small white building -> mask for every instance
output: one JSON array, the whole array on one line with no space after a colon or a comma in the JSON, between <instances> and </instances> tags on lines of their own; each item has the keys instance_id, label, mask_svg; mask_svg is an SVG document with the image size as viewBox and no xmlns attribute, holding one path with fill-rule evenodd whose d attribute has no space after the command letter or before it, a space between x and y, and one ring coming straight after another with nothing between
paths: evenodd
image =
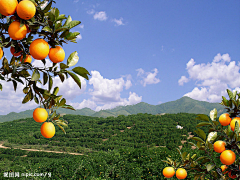
<instances>
[{"instance_id":1,"label":"small white building","mask_svg":"<svg viewBox=\"0 0 240 180\"><path fill-rule=\"evenodd\" d=\"M177 125L176 128L178 129L182 129L184 128L179 125Z\"/></svg>"}]
</instances>

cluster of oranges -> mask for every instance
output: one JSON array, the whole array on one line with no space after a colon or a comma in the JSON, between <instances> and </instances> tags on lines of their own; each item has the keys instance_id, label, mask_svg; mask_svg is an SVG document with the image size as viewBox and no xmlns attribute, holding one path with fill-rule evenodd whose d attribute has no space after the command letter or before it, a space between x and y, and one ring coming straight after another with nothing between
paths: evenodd
<instances>
[{"instance_id":1,"label":"cluster of oranges","mask_svg":"<svg viewBox=\"0 0 240 180\"><path fill-rule=\"evenodd\" d=\"M48 112L43 108L36 108L33 112L33 119L37 122L41 123L44 122L42 125L41 128L41 134L46 138L52 138L55 134L55 127L53 123L51 122L45 122L47 120L48 116Z\"/></svg>"},{"instance_id":2,"label":"cluster of oranges","mask_svg":"<svg viewBox=\"0 0 240 180\"><path fill-rule=\"evenodd\" d=\"M221 166L222 171L226 170L227 169L227 165L230 165L234 163L236 159L236 155L233 151L229 150L226 150L225 145L226 147L226 143L223 141L222 141L219 140L214 143L214 151L218 153L221 153L220 158L220 160L224 165ZM240 117L235 117L234 119L230 118L229 114L228 113L224 113L219 117L219 121L222 126L226 126L230 125L232 131L236 130L235 129L235 124L237 120L240 128ZM236 178L236 175L231 175L231 171L226 171L224 174L228 173L228 176L231 178ZM240 170L240 165L239 168Z\"/></svg>"},{"instance_id":3,"label":"cluster of oranges","mask_svg":"<svg viewBox=\"0 0 240 180\"><path fill-rule=\"evenodd\" d=\"M27 33L31 32L31 30L27 24L24 24L21 28L20 25L20 21L15 19L17 18L14 16L15 11L16 12L20 19L27 20L33 18L36 12L36 8L35 6L31 1L27 0L23 0L18 3L18 1L16 0L0 0L0 13L5 16L9 16L13 15L11 18L15 20L9 25L8 29L8 33L11 39L16 40L21 40L26 37ZM32 57L37 60L42 60L49 56L49 59L54 63L62 62L63 61L65 57L65 53L62 47L60 46L53 47L49 48L49 44L44 39L38 38L33 41L30 45L29 49L29 53L24 60L25 63L26 62L31 63L32 59ZM22 61L23 60L23 56L22 51L16 52L14 47L11 47L10 50L11 54L16 57L21 56L20 61ZM3 55L3 51L0 47L0 59L1 59ZM19 43L20 49L22 48L22 47Z\"/></svg>"},{"instance_id":4,"label":"cluster of oranges","mask_svg":"<svg viewBox=\"0 0 240 180\"><path fill-rule=\"evenodd\" d=\"M163 175L167 178L171 178L175 175L175 171L173 167L165 167L163 170ZM179 179L185 179L187 176L187 171L183 168L179 168L176 172L176 177Z\"/></svg>"}]
</instances>

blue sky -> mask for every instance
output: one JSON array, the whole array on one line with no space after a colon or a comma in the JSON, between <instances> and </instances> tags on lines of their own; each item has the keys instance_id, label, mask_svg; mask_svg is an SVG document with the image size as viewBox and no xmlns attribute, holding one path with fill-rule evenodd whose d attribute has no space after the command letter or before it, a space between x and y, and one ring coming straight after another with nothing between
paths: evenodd
<instances>
[{"instance_id":1,"label":"blue sky","mask_svg":"<svg viewBox=\"0 0 240 180\"><path fill-rule=\"evenodd\" d=\"M202 1L193 0L181 1L172 0L138 1L107 1L57 0L53 6L59 8L61 14L69 15L74 19L83 22L72 30L81 32L76 44L72 43L63 45L66 55L65 64L68 57L73 51L77 51L80 58L76 66L85 67L91 74L89 81L82 79L82 89L80 90L70 77L63 85L56 77L54 85L60 87L60 92L67 100L67 104L71 104L77 109L88 107L94 110L109 109L119 106L136 104L140 102L144 102L155 105L179 99L185 95L197 100L220 103L223 96L227 97L226 88L240 92L240 75L239 71L240 43L240 10L240 1L235 0L227 1L222 0ZM15 94L11 83L3 83L7 87L0 94L0 98L12 103L2 106L0 114L6 114L12 111L18 112L28 109L33 109L37 106L33 101L21 106L24 95L20 88ZM34 61L34 65L40 65L40 61ZM17 102L13 100L17 98Z\"/></svg>"}]
</instances>

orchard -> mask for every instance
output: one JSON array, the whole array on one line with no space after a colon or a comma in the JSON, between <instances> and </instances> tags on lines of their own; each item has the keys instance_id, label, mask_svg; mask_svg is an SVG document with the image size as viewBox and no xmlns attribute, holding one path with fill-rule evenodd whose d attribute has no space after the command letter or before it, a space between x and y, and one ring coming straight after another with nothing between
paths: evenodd
<instances>
[{"instance_id":1,"label":"orchard","mask_svg":"<svg viewBox=\"0 0 240 180\"><path fill-rule=\"evenodd\" d=\"M182 153L177 147L177 150L182 160L181 162L174 161L168 157L167 160L169 161L162 160L170 166L164 168L163 173L164 177L168 178L172 178L175 174L178 179L186 179L188 174L194 174L194 180L203 179L223 180L232 179L240 179L240 117L238 117L240 113L240 92L238 95L236 91L232 92L227 88L227 92L230 99L228 100L222 95L222 102L219 104L226 106L227 111L228 113L221 114L217 121L217 111L215 107L210 113L210 118L206 115L202 114L198 114L196 119L204 122L199 123L196 127L207 126L209 127L208 135L201 129L198 128L195 132L200 137L193 137L190 139L197 141L197 143L187 142L201 151L204 151L206 155L199 157L195 154L191 155L186 152Z\"/></svg>"},{"instance_id":2,"label":"orchard","mask_svg":"<svg viewBox=\"0 0 240 180\"><path fill-rule=\"evenodd\" d=\"M82 22L72 19L70 15L60 14L59 9L52 6L55 1L51 0L0 0L0 59L2 62L2 66L0 69L0 81L12 82L14 90L16 91L18 83L24 84L23 92L25 95L22 102L24 104L33 100L40 106L33 111L33 118L37 123L41 123L40 132L46 138L52 138L55 134L55 126L58 126L65 133L64 127L67 127L67 121L59 119L61 115L56 113L57 108L65 108L75 110L72 106L66 104L66 99L59 95L58 94L59 90L58 86L53 88L53 77L58 76L63 83L70 76L77 84L81 89L81 82L78 75L83 77L88 80L89 71L82 67L75 67L69 71L69 67L75 66L79 59L78 54L75 50L67 59L67 63L62 63L65 59L65 53L63 45L71 42L76 43L76 39L80 32L71 32L71 30ZM45 66L47 57L52 62L52 66L43 68L35 67L31 64L32 60L41 61ZM9 60L3 54L7 51L11 52L12 56ZM48 82L48 87L46 90L40 87L47 84ZM4 88L0 82L0 89ZM39 78L42 77L42 82Z\"/></svg>"}]
</instances>

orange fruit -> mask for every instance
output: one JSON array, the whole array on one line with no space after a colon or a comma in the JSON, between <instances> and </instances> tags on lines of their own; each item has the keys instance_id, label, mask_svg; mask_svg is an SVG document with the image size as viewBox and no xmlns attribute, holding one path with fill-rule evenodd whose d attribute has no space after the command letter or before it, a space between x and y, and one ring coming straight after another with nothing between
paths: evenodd
<instances>
[{"instance_id":1,"label":"orange fruit","mask_svg":"<svg viewBox=\"0 0 240 180\"><path fill-rule=\"evenodd\" d=\"M232 119L230 118L228 113L226 113L222 114L219 118L219 121L221 125L225 126L229 125Z\"/></svg>"},{"instance_id":2,"label":"orange fruit","mask_svg":"<svg viewBox=\"0 0 240 180\"><path fill-rule=\"evenodd\" d=\"M55 134L55 127L53 123L51 122L44 122L41 127L41 134L46 138L52 138Z\"/></svg>"},{"instance_id":3,"label":"orange fruit","mask_svg":"<svg viewBox=\"0 0 240 180\"><path fill-rule=\"evenodd\" d=\"M64 60L65 56L65 52L61 46L57 46L54 48L50 48L49 55L48 55L50 60L54 63L62 62Z\"/></svg>"},{"instance_id":4,"label":"orange fruit","mask_svg":"<svg viewBox=\"0 0 240 180\"><path fill-rule=\"evenodd\" d=\"M43 122L47 120L48 116L48 112L43 108L36 108L33 112L33 119L37 122Z\"/></svg>"},{"instance_id":5,"label":"orange fruit","mask_svg":"<svg viewBox=\"0 0 240 180\"><path fill-rule=\"evenodd\" d=\"M16 10L18 3L18 1L16 0L0 0L0 13L5 16L9 16L14 14Z\"/></svg>"},{"instance_id":6,"label":"orange fruit","mask_svg":"<svg viewBox=\"0 0 240 180\"><path fill-rule=\"evenodd\" d=\"M176 177L179 179L185 179L187 176L187 171L183 168L179 168L176 172Z\"/></svg>"},{"instance_id":7,"label":"orange fruit","mask_svg":"<svg viewBox=\"0 0 240 180\"><path fill-rule=\"evenodd\" d=\"M31 63L32 59L31 55L26 55L26 57L24 61L24 64L26 62ZM20 61L22 62L23 57L22 55Z\"/></svg>"},{"instance_id":8,"label":"orange fruit","mask_svg":"<svg viewBox=\"0 0 240 180\"><path fill-rule=\"evenodd\" d=\"M47 42L43 39L39 39L41 38L34 40L30 45L29 50L30 48L30 53L34 59L40 60L44 59L48 56L49 52L49 46Z\"/></svg>"},{"instance_id":9,"label":"orange fruit","mask_svg":"<svg viewBox=\"0 0 240 180\"><path fill-rule=\"evenodd\" d=\"M230 150L226 150L222 152L220 156L220 160L223 164L228 165L230 165L234 163L235 162L236 156L234 152Z\"/></svg>"},{"instance_id":10,"label":"orange fruit","mask_svg":"<svg viewBox=\"0 0 240 180\"><path fill-rule=\"evenodd\" d=\"M3 51L1 47L0 48L0 60L3 56Z\"/></svg>"},{"instance_id":11,"label":"orange fruit","mask_svg":"<svg viewBox=\"0 0 240 180\"><path fill-rule=\"evenodd\" d=\"M28 0L24 0L26 1L21 1L17 6L16 10L18 15L21 19L27 20L32 18L32 16L33 18L36 12L36 8L34 4L30 1Z\"/></svg>"},{"instance_id":12,"label":"orange fruit","mask_svg":"<svg viewBox=\"0 0 240 180\"><path fill-rule=\"evenodd\" d=\"M20 51L16 53L15 52L15 48L11 46L10 51L12 54L12 55L16 57L21 55L22 51Z\"/></svg>"},{"instance_id":13,"label":"orange fruit","mask_svg":"<svg viewBox=\"0 0 240 180\"><path fill-rule=\"evenodd\" d=\"M223 165L221 166L222 172L226 170L227 168L227 166L225 165ZM224 174L228 173L228 171L227 171L222 174Z\"/></svg>"},{"instance_id":14,"label":"orange fruit","mask_svg":"<svg viewBox=\"0 0 240 180\"><path fill-rule=\"evenodd\" d=\"M174 168L172 167L165 167L163 170L163 174L166 178L170 178L174 176L175 172Z\"/></svg>"},{"instance_id":15,"label":"orange fruit","mask_svg":"<svg viewBox=\"0 0 240 180\"><path fill-rule=\"evenodd\" d=\"M214 144L214 151L218 153L221 153L227 149L225 149L226 143L223 141L216 141Z\"/></svg>"},{"instance_id":16,"label":"orange fruit","mask_svg":"<svg viewBox=\"0 0 240 180\"><path fill-rule=\"evenodd\" d=\"M24 26L20 27L20 22L16 21L15 21L11 23L8 29L9 36L14 40L19 40L23 39L26 35L27 33L27 29L26 25L22 25Z\"/></svg>"},{"instance_id":17,"label":"orange fruit","mask_svg":"<svg viewBox=\"0 0 240 180\"><path fill-rule=\"evenodd\" d=\"M231 175L231 170L228 174L229 177L233 179L237 178L237 176L235 175Z\"/></svg>"},{"instance_id":18,"label":"orange fruit","mask_svg":"<svg viewBox=\"0 0 240 180\"><path fill-rule=\"evenodd\" d=\"M235 122L238 121L239 125L240 128L240 117L236 117L231 121L230 126L232 131L234 131L235 127Z\"/></svg>"}]
</instances>

